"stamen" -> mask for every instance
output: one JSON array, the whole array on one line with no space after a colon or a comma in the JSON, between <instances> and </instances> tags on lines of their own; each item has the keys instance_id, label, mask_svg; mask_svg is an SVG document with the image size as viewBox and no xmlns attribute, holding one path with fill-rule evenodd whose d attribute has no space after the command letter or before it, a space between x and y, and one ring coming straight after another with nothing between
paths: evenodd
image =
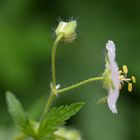
<instances>
[{"instance_id":1,"label":"stamen","mask_svg":"<svg viewBox=\"0 0 140 140\"><path fill-rule=\"evenodd\" d=\"M123 73L122 70L119 70L119 74L122 74Z\"/></svg>"},{"instance_id":2,"label":"stamen","mask_svg":"<svg viewBox=\"0 0 140 140\"><path fill-rule=\"evenodd\" d=\"M123 71L126 75L128 73L128 69L126 65L123 65Z\"/></svg>"},{"instance_id":3,"label":"stamen","mask_svg":"<svg viewBox=\"0 0 140 140\"><path fill-rule=\"evenodd\" d=\"M136 83L136 79L133 75L131 78L133 83Z\"/></svg>"},{"instance_id":4,"label":"stamen","mask_svg":"<svg viewBox=\"0 0 140 140\"><path fill-rule=\"evenodd\" d=\"M132 88L132 83L129 83L128 86L128 91L131 92L133 87Z\"/></svg>"},{"instance_id":5,"label":"stamen","mask_svg":"<svg viewBox=\"0 0 140 140\"><path fill-rule=\"evenodd\" d=\"M121 81L122 80L125 78L124 75L120 75L119 77Z\"/></svg>"},{"instance_id":6,"label":"stamen","mask_svg":"<svg viewBox=\"0 0 140 140\"><path fill-rule=\"evenodd\" d=\"M133 87L132 83L137 83L136 82L136 79L133 75L131 78L127 77L128 71L128 69L126 65L123 65L122 70L120 70L118 71L119 75L120 83L120 88L119 86L120 90L124 85L125 81L128 85L128 91L131 92L133 88ZM131 83L130 84L131 81L133 82Z\"/></svg>"}]
</instances>

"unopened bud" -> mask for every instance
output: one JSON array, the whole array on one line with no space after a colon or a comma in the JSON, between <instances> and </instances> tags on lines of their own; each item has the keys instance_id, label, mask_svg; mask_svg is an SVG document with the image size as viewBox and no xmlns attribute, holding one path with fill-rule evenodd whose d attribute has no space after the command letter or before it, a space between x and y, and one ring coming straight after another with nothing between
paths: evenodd
<instances>
[{"instance_id":1,"label":"unopened bud","mask_svg":"<svg viewBox=\"0 0 140 140\"><path fill-rule=\"evenodd\" d=\"M63 41L68 42L72 42L76 37L76 32L77 22L75 21L65 22L61 21L58 26L56 30L55 31L57 38L59 35L63 35L63 39L62 37Z\"/></svg>"}]
</instances>

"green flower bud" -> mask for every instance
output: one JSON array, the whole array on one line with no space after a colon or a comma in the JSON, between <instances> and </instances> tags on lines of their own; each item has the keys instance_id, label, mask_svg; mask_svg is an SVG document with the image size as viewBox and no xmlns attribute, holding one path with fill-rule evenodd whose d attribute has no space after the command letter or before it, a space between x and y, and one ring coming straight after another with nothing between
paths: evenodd
<instances>
[{"instance_id":1,"label":"green flower bud","mask_svg":"<svg viewBox=\"0 0 140 140\"><path fill-rule=\"evenodd\" d=\"M74 41L74 40L76 37L76 31L75 31L77 26L77 22L75 21L65 22L61 21L58 26L56 30L55 31L57 38L59 35L63 35L63 36L62 40L66 42L70 42Z\"/></svg>"}]
</instances>

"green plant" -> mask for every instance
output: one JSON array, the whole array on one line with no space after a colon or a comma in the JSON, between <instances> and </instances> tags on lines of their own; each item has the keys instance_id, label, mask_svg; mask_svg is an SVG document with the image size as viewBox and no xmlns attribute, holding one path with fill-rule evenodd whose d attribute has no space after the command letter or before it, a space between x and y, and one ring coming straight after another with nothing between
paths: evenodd
<instances>
[{"instance_id":1,"label":"green plant","mask_svg":"<svg viewBox=\"0 0 140 140\"><path fill-rule=\"evenodd\" d=\"M55 58L56 52L59 42L63 41L66 42L71 42L75 40L76 36L76 29L77 25L76 21L72 21L66 22L61 21L58 26L55 32L56 32L56 39L54 42L52 49L52 80L50 84L51 92L44 109L42 114L40 117L40 121L32 120L31 120L25 112L20 102L19 101L11 92L7 91L6 96L9 113L10 113L15 123L21 132L21 134L15 139L18 140L23 140L27 138L31 138L35 140L77 140L82 139L79 133L75 130L68 130L65 128L59 127L63 125L64 125L69 118L74 115L83 107L84 103L82 102L74 103L70 105L63 105L59 107L50 108L55 98L58 94L63 93L67 91L72 90L86 84L97 81L102 81L104 87L108 92L109 94L105 97L99 100L98 102L105 102L107 101L109 108L113 113L117 113L116 103L119 96L119 91L123 84L126 82L128 83L128 91L132 91L132 83L135 83L136 81L135 77L133 76L130 78L127 77L128 72L128 68L125 64L120 72L118 66L118 65L115 59L116 57L116 50L114 42L109 40L106 45L107 52L105 69L103 73L100 77L92 77L68 87L64 88L60 88L60 84L57 84L56 77L56 71Z\"/></svg>"}]
</instances>

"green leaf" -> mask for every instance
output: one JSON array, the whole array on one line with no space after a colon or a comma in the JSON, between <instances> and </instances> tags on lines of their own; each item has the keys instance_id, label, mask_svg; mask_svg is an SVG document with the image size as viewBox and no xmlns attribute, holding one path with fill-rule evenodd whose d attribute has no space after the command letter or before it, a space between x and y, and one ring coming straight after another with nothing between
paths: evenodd
<instances>
[{"instance_id":1,"label":"green leaf","mask_svg":"<svg viewBox=\"0 0 140 140\"><path fill-rule=\"evenodd\" d=\"M104 97L103 97L97 101L97 104L102 104L107 102L107 96L106 96Z\"/></svg>"},{"instance_id":2,"label":"green leaf","mask_svg":"<svg viewBox=\"0 0 140 140\"><path fill-rule=\"evenodd\" d=\"M39 137L49 136L53 134L54 131L56 131L58 126L65 124L65 121L69 119L69 118L77 113L81 108L84 104L83 102L80 102L76 103L72 103L74 104L63 106L65 105L58 107L56 107L52 109L47 113L49 114L44 115L44 116L40 124L39 131Z\"/></svg>"},{"instance_id":3,"label":"green leaf","mask_svg":"<svg viewBox=\"0 0 140 140\"><path fill-rule=\"evenodd\" d=\"M8 107L8 110L14 121L19 129L26 135L30 136L34 136L35 134L35 133L32 127L31 123L29 119L25 113L23 108L21 104L17 98L10 92L8 92L10 91L6 92L6 99Z\"/></svg>"}]
</instances>

